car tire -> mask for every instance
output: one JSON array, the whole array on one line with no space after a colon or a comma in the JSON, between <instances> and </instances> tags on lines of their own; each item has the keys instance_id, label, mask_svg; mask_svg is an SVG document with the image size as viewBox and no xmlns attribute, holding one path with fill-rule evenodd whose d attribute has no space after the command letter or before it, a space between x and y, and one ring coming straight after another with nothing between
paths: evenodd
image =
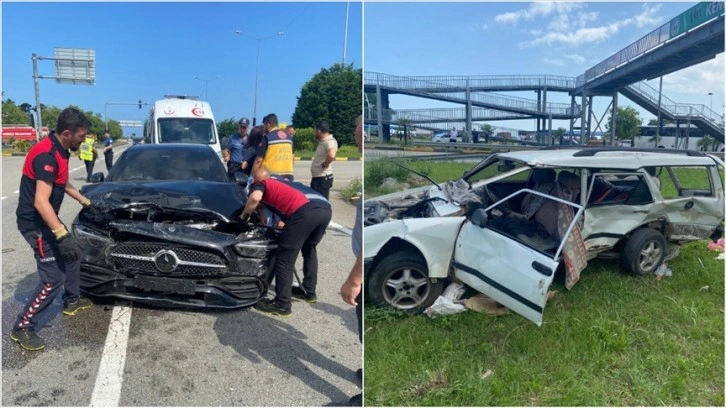
<instances>
[{"instance_id":1,"label":"car tire","mask_svg":"<svg viewBox=\"0 0 726 408\"><path fill-rule=\"evenodd\" d=\"M662 263L666 254L666 242L665 238L659 231L648 228L643 228L633 233L626 243L623 252L622 260L624 268L633 275L639 276L653 273Z\"/></svg>"},{"instance_id":2,"label":"car tire","mask_svg":"<svg viewBox=\"0 0 726 408\"><path fill-rule=\"evenodd\" d=\"M422 256L408 251L392 253L384 258L377 264L368 281L367 290L369 298L374 305L383 305L393 307L408 313L418 313L434 303L443 291L444 285L443 279L429 280L427 266Z\"/></svg>"}]
</instances>

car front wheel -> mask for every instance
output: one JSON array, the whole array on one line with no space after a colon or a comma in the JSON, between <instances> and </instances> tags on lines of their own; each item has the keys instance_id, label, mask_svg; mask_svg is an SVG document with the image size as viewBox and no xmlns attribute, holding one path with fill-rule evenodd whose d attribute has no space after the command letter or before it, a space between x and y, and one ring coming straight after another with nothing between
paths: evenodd
<instances>
[{"instance_id":1,"label":"car front wheel","mask_svg":"<svg viewBox=\"0 0 726 408\"><path fill-rule=\"evenodd\" d=\"M629 238L623 251L623 265L632 275L645 275L653 273L661 264L666 254L666 242L665 238L659 231L649 228L645 228L637 231Z\"/></svg>"},{"instance_id":2,"label":"car front wheel","mask_svg":"<svg viewBox=\"0 0 726 408\"><path fill-rule=\"evenodd\" d=\"M429 279L426 263L420 255L408 251L393 253L382 259L371 273L367 290L372 303L378 305L388 305L407 312L416 313L421 311L432 304L438 296L442 294L444 283L442 279L437 279L434 283Z\"/></svg>"}]
</instances>

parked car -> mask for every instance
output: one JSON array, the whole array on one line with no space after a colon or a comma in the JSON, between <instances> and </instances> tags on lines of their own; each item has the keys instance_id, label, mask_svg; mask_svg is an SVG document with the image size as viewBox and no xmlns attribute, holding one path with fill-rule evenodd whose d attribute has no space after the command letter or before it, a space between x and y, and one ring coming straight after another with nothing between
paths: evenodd
<instances>
[{"instance_id":1,"label":"parked car","mask_svg":"<svg viewBox=\"0 0 726 408\"><path fill-rule=\"evenodd\" d=\"M449 132L436 132L432 137L432 142L439 142L450 143L450 136ZM461 143L462 139L460 135L457 135L457 143Z\"/></svg>"},{"instance_id":2,"label":"parked car","mask_svg":"<svg viewBox=\"0 0 726 408\"><path fill-rule=\"evenodd\" d=\"M82 210L73 222L72 229L82 248L81 287L84 292L97 297L121 298L154 305L231 308L253 305L266 294L271 278L271 269L277 244L278 230L242 221L238 218L248 198L244 187L228 181L226 170L213 150L202 144L138 144L124 151L105 179L102 173L92 175L92 184L84 185L81 192L94 203L91 209Z\"/></svg>"},{"instance_id":3,"label":"parked car","mask_svg":"<svg viewBox=\"0 0 726 408\"><path fill-rule=\"evenodd\" d=\"M677 245L694 240L720 237L724 211L723 162L714 156L692 151L666 151L662 149L594 148L572 146L494 154L483 159L459 179L430 187L422 187L367 200L364 205L364 261L367 297L372 304L387 305L409 311L419 311L432 304L442 292L446 281L455 280L485 294L537 324L541 324L548 290L556 271L564 271L566 288L571 289L590 259L597 257L619 258L624 269L635 275L651 274L669 257L675 256Z\"/></svg>"}]
</instances>

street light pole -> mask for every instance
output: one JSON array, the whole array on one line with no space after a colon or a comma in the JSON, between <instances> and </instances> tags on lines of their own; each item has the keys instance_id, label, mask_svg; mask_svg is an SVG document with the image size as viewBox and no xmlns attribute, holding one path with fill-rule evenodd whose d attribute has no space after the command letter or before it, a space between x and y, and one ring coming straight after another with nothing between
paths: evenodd
<instances>
[{"instance_id":1,"label":"street light pole","mask_svg":"<svg viewBox=\"0 0 726 408\"><path fill-rule=\"evenodd\" d=\"M215 79L219 79L220 77L221 76L217 75L215 77L208 79L204 79L197 76L196 76L193 78L205 82L205 101L208 101L208 83L213 80Z\"/></svg>"},{"instance_id":2,"label":"street light pole","mask_svg":"<svg viewBox=\"0 0 726 408\"><path fill-rule=\"evenodd\" d=\"M712 110L712 100L713 92L709 92L708 94L710 97L710 110Z\"/></svg>"},{"instance_id":3,"label":"street light pole","mask_svg":"<svg viewBox=\"0 0 726 408\"><path fill-rule=\"evenodd\" d=\"M283 36L284 32L281 31L275 34L270 35L265 37L254 37L244 33L239 30L235 30L237 35L244 35L257 41L257 47L256 70L256 75L254 96L253 115L253 122L252 127L256 126L256 111L258 91L259 73L259 62L261 42L264 40L278 36Z\"/></svg>"}]
</instances>

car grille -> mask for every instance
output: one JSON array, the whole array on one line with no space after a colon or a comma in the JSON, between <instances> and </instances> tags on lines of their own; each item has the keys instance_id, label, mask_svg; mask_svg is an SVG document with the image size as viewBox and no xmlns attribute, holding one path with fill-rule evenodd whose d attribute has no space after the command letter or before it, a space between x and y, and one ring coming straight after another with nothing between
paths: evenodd
<instances>
[{"instance_id":1,"label":"car grille","mask_svg":"<svg viewBox=\"0 0 726 408\"><path fill-rule=\"evenodd\" d=\"M227 271L227 264L221 256L211 253L194 249L171 247L163 244L145 243L122 243L112 249L110 255L117 269L124 271L133 271L157 274L161 273L171 276L186 276L201 277L218 275ZM169 271L164 271L156 265L155 256L163 251L172 251L177 261L176 269Z\"/></svg>"}]
</instances>

